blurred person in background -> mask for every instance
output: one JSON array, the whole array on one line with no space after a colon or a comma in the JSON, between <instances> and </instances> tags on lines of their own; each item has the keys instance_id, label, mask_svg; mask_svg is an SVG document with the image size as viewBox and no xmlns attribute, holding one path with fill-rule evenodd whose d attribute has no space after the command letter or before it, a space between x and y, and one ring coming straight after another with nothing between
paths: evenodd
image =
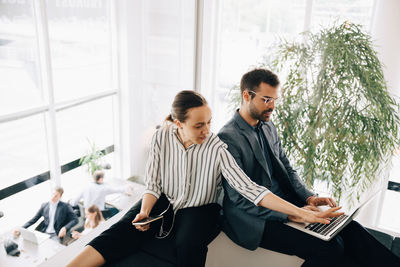
<instances>
[{"instance_id":1,"label":"blurred person in background","mask_svg":"<svg viewBox=\"0 0 400 267\"><path fill-rule=\"evenodd\" d=\"M118 208L112 207L107 207L105 204L105 200L107 195L115 193L124 193L130 195L132 188L128 186L116 186L112 185L104 184L104 177L105 175L103 171L98 170L93 173L93 182L86 186L74 200L72 200L71 205L74 206L78 204L81 199L83 199L83 205L85 209L95 205L100 209L102 213L104 218L107 219L113 216L119 212Z\"/></svg>"},{"instance_id":2,"label":"blurred person in background","mask_svg":"<svg viewBox=\"0 0 400 267\"><path fill-rule=\"evenodd\" d=\"M85 212L85 216L86 220L85 219L84 229L82 232L74 231L71 234L73 239L78 239L83 236L90 232L105 221L101 211L100 210L96 205L93 205L88 208L87 208Z\"/></svg>"},{"instance_id":3,"label":"blurred person in background","mask_svg":"<svg viewBox=\"0 0 400 267\"><path fill-rule=\"evenodd\" d=\"M34 217L22 226L23 228L27 228L34 224L42 217L45 219L38 225L36 229L41 232L49 234L52 239L62 240L66 235L68 230L76 224L78 223L78 219L72 208L70 204L67 203L60 200L64 192L63 187L56 187L53 191L52 197L49 202L43 203L38 211ZM20 234L19 230L14 230L14 235L18 235Z\"/></svg>"}]
</instances>

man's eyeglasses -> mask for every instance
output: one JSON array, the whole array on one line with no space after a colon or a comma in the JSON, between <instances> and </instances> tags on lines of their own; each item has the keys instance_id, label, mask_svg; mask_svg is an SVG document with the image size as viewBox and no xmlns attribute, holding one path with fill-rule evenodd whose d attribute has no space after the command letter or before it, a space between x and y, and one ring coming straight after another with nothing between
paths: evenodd
<instances>
[{"instance_id":1,"label":"man's eyeglasses","mask_svg":"<svg viewBox=\"0 0 400 267\"><path fill-rule=\"evenodd\" d=\"M248 90L249 92L258 96L263 100L264 104L266 104L266 105L272 102L277 103L278 99L279 98L267 97L261 96L255 92L251 90Z\"/></svg>"}]
</instances>

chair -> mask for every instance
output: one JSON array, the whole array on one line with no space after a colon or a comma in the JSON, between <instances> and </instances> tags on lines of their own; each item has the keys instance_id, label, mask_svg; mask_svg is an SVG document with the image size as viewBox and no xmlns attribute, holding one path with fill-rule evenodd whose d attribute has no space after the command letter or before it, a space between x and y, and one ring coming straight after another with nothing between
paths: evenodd
<instances>
[{"instance_id":1,"label":"chair","mask_svg":"<svg viewBox=\"0 0 400 267\"><path fill-rule=\"evenodd\" d=\"M84 229L85 217L85 210L82 204L80 203L76 204L78 205L72 206L73 212L77 215L78 219L78 223L72 227L69 231L69 233L73 231L79 231L79 232L83 230Z\"/></svg>"}]
</instances>

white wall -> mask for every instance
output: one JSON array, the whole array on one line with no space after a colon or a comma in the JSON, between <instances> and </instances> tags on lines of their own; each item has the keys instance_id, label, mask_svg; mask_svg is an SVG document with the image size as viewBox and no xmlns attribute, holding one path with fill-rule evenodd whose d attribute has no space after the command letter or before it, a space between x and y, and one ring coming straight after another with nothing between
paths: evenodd
<instances>
[{"instance_id":1,"label":"white wall","mask_svg":"<svg viewBox=\"0 0 400 267\"><path fill-rule=\"evenodd\" d=\"M396 0L376 0L375 5L373 21L371 25L371 34L378 53L378 57L384 65L384 74L388 84L388 88L390 92L400 98L400 37L399 33L400 19L400 1ZM383 176L384 176L386 180L383 184L383 189L376 197L377 201L373 201L365 210L363 214L359 216L364 225L367 225L371 227L377 227L382 216L382 207L385 203L384 201L387 190L385 190L387 186L387 180L392 170L388 169ZM369 191L373 192L374 188Z\"/></svg>"},{"instance_id":2,"label":"white wall","mask_svg":"<svg viewBox=\"0 0 400 267\"><path fill-rule=\"evenodd\" d=\"M118 4L120 39L119 38L120 56L122 117L121 122L122 127L121 138L123 144L129 144L121 147L123 175L123 179L135 175L143 175L150 141L156 126L162 124L165 118L170 112L170 107L174 97L178 91L187 89L194 90L195 12L195 0L154 0L150 1L142 0L120 0Z\"/></svg>"},{"instance_id":3,"label":"white wall","mask_svg":"<svg viewBox=\"0 0 400 267\"><path fill-rule=\"evenodd\" d=\"M388 83L390 91L400 97L400 30L399 32L400 24L400 1L396 0L376 0L375 15L371 29L371 33L378 50L380 60L384 63L385 67L384 71L385 77Z\"/></svg>"}]
</instances>

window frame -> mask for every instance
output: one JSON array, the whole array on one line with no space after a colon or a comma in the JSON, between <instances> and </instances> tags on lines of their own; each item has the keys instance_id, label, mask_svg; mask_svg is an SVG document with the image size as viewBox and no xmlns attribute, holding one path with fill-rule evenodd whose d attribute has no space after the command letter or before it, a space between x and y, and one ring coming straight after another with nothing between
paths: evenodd
<instances>
[{"instance_id":1,"label":"window frame","mask_svg":"<svg viewBox=\"0 0 400 267\"><path fill-rule=\"evenodd\" d=\"M121 123L119 114L121 99L120 89L118 51L117 26L116 5L115 1L108 1L110 21L111 65L111 71L112 87L104 90L102 92L90 94L86 96L58 102L56 103L54 97L54 85L52 77L52 64L50 52L50 43L47 12L47 4L45 0L32 0L33 16L38 53L38 57L39 73L43 95L44 104L2 115L0 115L0 123L4 123L13 121L36 115L43 114L45 118L45 129L47 138L47 154L49 162L49 171L41 174L37 174L25 181L31 180L36 182L28 187L21 186L21 182L16 183L4 189L14 188L15 193L19 192L44 181L50 180L53 185L61 186L61 174L65 172L65 165L69 164L60 165L59 152L59 146L57 134L57 112L69 109L104 98L113 97L113 126L114 143L104 149L110 153L114 151L115 162L119 162L120 156L119 156L121 144L119 143L120 127ZM116 174L121 173L121 164L116 164Z\"/></svg>"}]
</instances>

